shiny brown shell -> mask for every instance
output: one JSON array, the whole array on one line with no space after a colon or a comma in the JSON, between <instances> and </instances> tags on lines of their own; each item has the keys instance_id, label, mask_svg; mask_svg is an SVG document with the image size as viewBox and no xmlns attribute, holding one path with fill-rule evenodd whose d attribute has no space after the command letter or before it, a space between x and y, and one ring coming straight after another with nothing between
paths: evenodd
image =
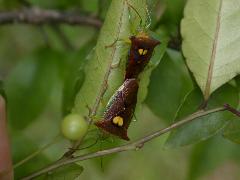
<instances>
[{"instance_id":1,"label":"shiny brown shell","mask_svg":"<svg viewBox=\"0 0 240 180\"><path fill-rule=\"evenodd\" d=\"M127 60L126 70L125 79L134 78L138 78L139 75L144 69L149 62L152 56L153 51L156 46L161 43L159 41L143 33L141 33L136 36L132 36L130 37L131 43L131 47L129 53L128 62Z\"/></svg>"},{"instance_id":2,"label":"shiny brown shell","mask_svg":"<svg viewBox=\"0 0 240 180\"><path fill-rule=\"evenodd\" d=\"M138 81L135 79L127 79L123 84L116 92L113 97L112 102L110 102L110 104L107 108L104 114L103 120L96 122L95 125L104 130L104 131L117 136L125 140L129 140L127 133L127 130L130 124L135 108L137 100L138 85ZM123 122L122 126L117 126L119 125L114 124L113 119L116 117L122 117L123 121Z\"/></svg>"}]
</instances>

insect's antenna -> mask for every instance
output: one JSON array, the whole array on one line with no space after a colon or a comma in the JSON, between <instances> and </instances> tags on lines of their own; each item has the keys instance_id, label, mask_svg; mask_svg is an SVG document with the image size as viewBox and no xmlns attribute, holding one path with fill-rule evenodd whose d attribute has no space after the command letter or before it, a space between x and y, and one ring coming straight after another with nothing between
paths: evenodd
<instances>
[{"instance_id":1,"label":"insect's antenna","mask_svg":"<svg viewBox=\"0 0 240 180\"><path fill-rule=\"evenodd\" d=\"M146 11L147 18L145 28L148 29L150 27L152 19L151 21L151 18L150 13L147 5L146 8L145 7Z\"/></svg>"},{"instance_id":2,"label":"insect's antenna","mask_svg":"<svg viewBox=\"0 0 240 180\"><path fill-rule=\"evenodd\" d=\"M134 111L133 115L136 120L137 122L138 120L136 116L135 112Z\"/></svg>"},{"instance_id":3,"label":"insect's antenna","mask_svg":"<svg viewBox=\"0 0 240 180\"><path fill-rule=\"evenodd\" d=\"M88 146L78 149L78 150L82 150L87 149L97 144L100 138L99 136L95 141L95 142L91 144Z\"/></svg>"},{"instance_id":4,"label":"insect's antenna","mask_svg":"<svg viewBox=\"0 0 240 180\"><path fill-rule=\"evenodd\" d=\"M137 10L127 1L126 1L129 7L133 9L136 14L137 14L140 19L140 27L142 27L143 21L142 17L141 16Z\"/></svg>"},{"instance_id":5,"label":"insect's antenna","mask_svg":"<svg viewBox=\"0 0 240 180\"><path fill-rule=\"evenodd\" d=\"M104 171L104 167L103 167L103 156L100 157L100 166L102 171ZM103 150L103 147L102 146L104 145L102 144L103 140L102 137L101 137L100 144L99 143L100 151ZM101 136L101 135L100 135Z\"/></svg>"}]
</instances>

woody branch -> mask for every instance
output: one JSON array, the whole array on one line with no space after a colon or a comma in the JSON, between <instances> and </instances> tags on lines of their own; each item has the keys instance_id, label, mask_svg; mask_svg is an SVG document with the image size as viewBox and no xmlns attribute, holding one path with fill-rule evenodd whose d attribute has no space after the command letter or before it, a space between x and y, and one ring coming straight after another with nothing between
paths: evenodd
<instances>
[{"instance_id":1,"label":"woody branch","mask_svg":"<svg viewBox=\"0 0 240 180\"><path fill-rule=\"evenodd\" d=\"M90 15L84 15L79 13L69 12L65 12L57 10L49 9L42 9L38 7L31 7L29 8L25 8L21 10L11 11L0 11L0 25L17 23L26 24L40 25L47 24L66 24L76 26L84 25L86 26L90 26L95 28L100 29L102 25L102 21L98 18ZM179 37L172 37L169 42L168 44L168 48L178 50L178 52L181 48L181 41Z\"/></svg>"},{"instance_id":2,"label":"woody branch","mask_svg":"<svg viewBox=\"0 0 240 180\"><path fill-rule=\"evenodd\" d=\"M43 24L58 24L79 25L84 25L91 26L96 28L100 28L102 24L101 20L93 16L88 16L77 13L69 12L64 12L56 10L50 10L42 9L37 7L33 7L31 8L25 8L21 10L13 11L4 11L0 12L0 25L3 24L21 23L30 24L42 25Z\"/></svg>"},{"instance_id":3,"label":"woody branch","mask_svg":"<svg viewBox=\"0 0 240 180\"><path fill-rule=\"evenodd\" d=\"M127 144L120 146L91 153L66 159L63 159L52 164L30 175L23 178L22 180L28 180L39 176L45 173L49 172L62 166L81 161L98 157L100 157L115 153L133 150L137 150L143 148L144 144L164 134L182 126L201 117L214 113L221 111L228 111L240 117L240 112L233 108L227 104L224 105L224 106L208 110L200 110L186 117L179 121L178 121L167 127L159 130L143 137L137 140Z\"/></svg>"}]
</instances>

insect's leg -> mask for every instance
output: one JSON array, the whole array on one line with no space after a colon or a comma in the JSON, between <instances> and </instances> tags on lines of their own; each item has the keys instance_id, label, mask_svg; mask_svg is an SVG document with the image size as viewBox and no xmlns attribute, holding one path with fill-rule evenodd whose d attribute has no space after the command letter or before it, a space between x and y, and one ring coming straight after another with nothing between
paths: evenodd
<instances>
[{"instance_id":1,"label":"insect's leg","mask_svg":"<svg viewBox=\"0 0 240 180\"><path fill-rule=\"evenodd\" d=\"M100 159L100 166L102 171L104 171L103 158L103 156L101 156ZM100 146L99 144L100 150L101 152L103 149L102 145L103 147L103 141L105 140L101 139L100 142ZM102 138L102 137L101 136L101 138Z\"/></svg>"},{"instance_id":2,"label":"insect's leg","mask_svg":"<svg viewBox=\"0 0 240 180\"><path fill-rule=\"evenodd\" d=\"M90 118L92 111L92 110L89 105L86 104L86 108L88 109L88 115Z\"/></svg>"},{"instance_id":3,"label":"insect's leg","mask_svg":"<svg viewBox=\"0 0 240 180\"><path fill-rule=\"evenodd\" d=\"M88 110L88 116L84 116L84 119L89 122L92 121L98 120L99 118L95 115L96 116L92 115L92 110L87 104L86 107ZM89 121L89 119L90 119L90 120Z\"/></svg>"},{"instance_id":4,"label":"insect's leg","mask_svg":"<svg viewBox=\"0 0 240 180\"><path fill-rule=\"evenodd\" d=\"M69 148L69 150L73 150L78 151L82 150L87 149L97 144L100 139L100 137L96 137L98 138L91 144L87 146L80 148L75 149L73 148Z\"/></svg>"},{"instance_id":5,"label":"insect's leg","mask_svg":"<svg viewBox=\"0 0 240 180\"><path fill-rule=\"evenodd\" d=\"M111 69L115 69L119 67L120 65L121 67L121 63L123 63L123 60L127 58L122 58L122 56L119 60L119 61L116 62L111 64ZM125 70L121 69L119 69L123 71L123 75L124 74Z\"/></svg>"},{"instance_id":6,"label":"insect's leg","mask_svg":"<svg viewBox=\"0 0 240 180\"><path fill-rule=\"evenodd\" d=\"M105 45L105 48L110 48L114 47L119 40L117 39L115 39L114 42L108 45Z\"/></svg>"},{"instance_id":7,"label":"insect's leg","mask_svg":"<svg viewBox=\"0 0 240 180\"><path fill-rule=\"evenodd\" d=\"M92 115L88 117L93 121L99 120L101 118L96 115ZM87 120L89 119L85 117L86 121Z\"/></svg>"},{"instance_id":8,"label":"insect's leg","mask_svg":"<svg viewBox=\"0 0 240 180\"><path fill-rule=\"evenodd\" d=\"M129 12L129 18L131 18L130 9L132 9L136 14L139 18L140 20L140 27L142 27L143 21L142 17L141 16L134 6L132 5L126 0L128 6Z\"/></svg>"},{"instance_id":9,"label":"insect's leg","mask_svg":"<svg viewBox=\"0 0 240 180\"><path fill-rule=\"evenodd\" d=\"M151 25L152 21L149 10L148 11L148 7L147 5L145 9L146 9L147 20L146 18L146 20L145 29L149 29L150 25Z\"/></svg>"},{"instance_id":10,"label":"insect's leg","mask_svg":"<svg viewBox=\"0 0 240 180\"><path fill-rule=\"evenodd\" d=\"M111 44L104 47L107 48L111 48L115 46L117 42L123 42L124 44L123 45L131 44L131 42L129 38L125 38L127 39L120 39L116 40ZM121 57L118 61L114 62L112 62L111 66L111 70L112 69L118 68L121 63L122 58ZM122 51L123 53L125 52L123 51Z\"/></svg>"},{"instance_id":11,"label":"insect's leg","mask_svg":"<svg viewBox=\"0 0 240 180\"><path fill-rule=\"evenodd\" d=\"M136 120L137 122L138 120L138 119L135 113L134 111L133 116Z\"/></svg>"},{"instance_id":12,"label":"insect's leg","mask_svg":"<svg viewBox=\"0 0 240 180\"><path fill-rule=\"evenodd\" d=\"M105 48L111 48L115 46L117 42L123 42L127 44L131 44L131 42L129 38L123 38L119 39L120 38L116 39L115 39L113 43L110 44L105 46Z\"/></svg>"}]
</instances>

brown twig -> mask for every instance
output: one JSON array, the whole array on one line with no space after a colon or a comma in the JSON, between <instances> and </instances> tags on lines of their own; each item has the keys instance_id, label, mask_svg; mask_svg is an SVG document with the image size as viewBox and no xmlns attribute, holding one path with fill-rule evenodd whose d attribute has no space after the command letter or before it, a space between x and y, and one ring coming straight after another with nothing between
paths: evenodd
<instances>
[{"instance_id":1,"label":"brown twig","mask_svg":"<svg viewBox=\"0 0 240 180\"><path fill-rule=\"evenodd\" d=\"M79 25L83 25L90 26L94 27L98 29L102 26L102 21L96 17L83 15L78 13L68 12L63 12L56 10L50 10L42 9L38 7L32 7L30 8L26 8L22 10L14 11L4 11L0 12L0 25L7 24L17 23L28 24L40 25L47 24L58 24ZM181 39L178 38L180 37L172 37L169 42L168 44L168 48L174 49L179 51L181 48Z\"/></svg>"},{"instance_id":2,"label":"brown twig","mask_svg":"<svg viewBox=\"0 0 240 180\"><path fill-rule=\"evenodd\" d=\"M34 8L26 8L21 10L15 11L5 11L0 12L0 24L22 23L31 24L38 24L36 25L45 24L55 24L64 23L70 25L84 25L91 26L96 28L100 28L102 24L101 20L95 17L89 16L85 16L78 13L73 13L63 12L55 10L49 10L43 9L36 7L32 7Z\"/></svg>"},{"instance_id":3,"label":"brown twig","mask_svg":"<svg viewBox=\"0 0 240 180\"><path fill-rule=\"evenodd\" d=\"M230 112L234 114L239 117L240 117L240 112L236 109L232 107L228 104L224 104L225 109Z\"/></svg>"},{"instance_id":4,"label":"brown twig","mask_svg":"<svg viewBox=\"0 0 240 180\"><path fill-rule=\"evenodd\" d=\"M181 120L174 123L168 127L157 131L143 137L131 143L117 147L99 151L70 158L71 159L66 159L59 161L56 162L30 175L23 178L21 179L24 180L28 180L39 176L43 174L51 171L62 166L81 161L98 157L100 157L111 154L130 150L138 150L142 148L146 142L148 142L170 131L190 122L200 117L202 117L215 112L223 111L227 110L226 107L220 107L205 111L204 110L200 110L188 116Z\"/></svg>"}]
</instances>

